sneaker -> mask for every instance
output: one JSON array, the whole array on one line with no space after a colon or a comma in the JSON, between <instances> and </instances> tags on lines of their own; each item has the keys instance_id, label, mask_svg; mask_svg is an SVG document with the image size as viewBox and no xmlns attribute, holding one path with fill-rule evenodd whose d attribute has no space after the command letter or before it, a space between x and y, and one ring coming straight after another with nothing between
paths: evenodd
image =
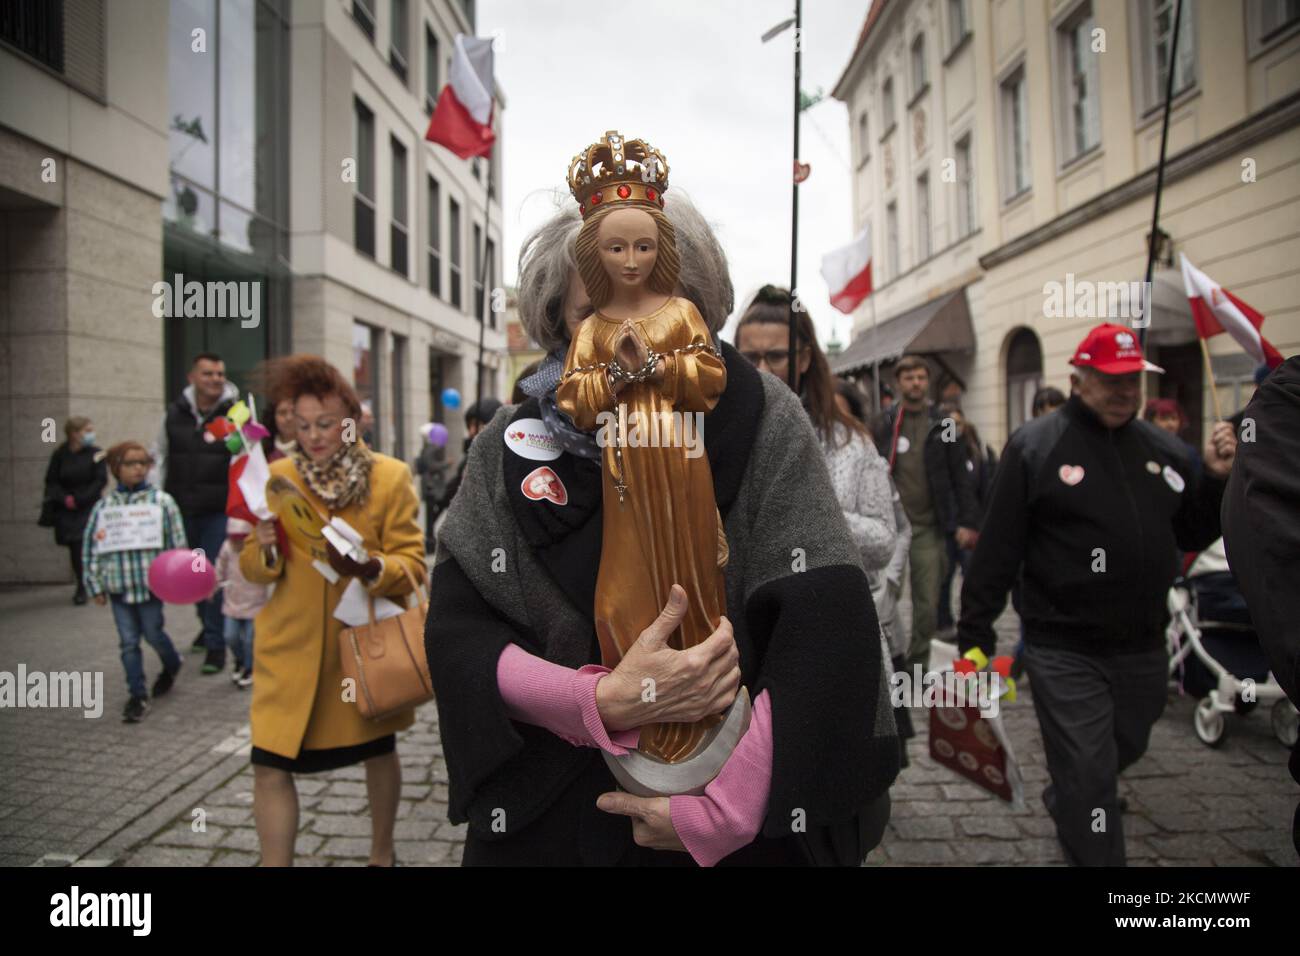
<instances>
[{"instance_id":1,"label":"sneaker","mask_svg":"<svg viewBox=\"0 0 1300 956\"><path fill-rule=\"evenodd\" d=\"M190 647L191 652L206 651L206 643L204 634L201 630Z\"/></svg>"},{"instance_id":2,"label":"sneaker","mask_svg":"<svg viewBox=\"0 0 1300 956\"><path fill-rule=\"evenodd\" d=\"M151 697L156 698L166 694L173 687L175 678L180 668L178 666L174 671L168 672L165 670L158 676L151 690Z\"/></svg>"},{"instance_id":3,"label":"sneaker","mask_svg":"<svg viewBox=\"0 0 1300 956\"><path fill-rule=\"evenodd\" d=\"M78 588L74 595L73 601L74 605L84 605L88 602L87 593L83 588Z\"/></svg>"},{"instance_id":4,"label":"sneaker","mask_svg":"<svg viewBox=\"0 0 1300 956\"><path fill-rule=\"evenodd\" d=\"M225 655L223 651L215 651L209 650L201 669L202 675L210 675L222 672L225 667Z\"/></svg>"},{"instance_id":5,"label":"sneaker","mask_svg":"<svg viewBox=\"0 0 1300 956\"><path fill-rule=\"evenodd\" d=\"M123 714L123 721L129 723L134 723L138 722L147 714L150 709L150 704L146 698L132 696L125 706Z\"/></svg>"},{"instance_id":6,"label":"sneaker","mask_svg":"<svg viewBox=\"0 0 1300 956\"><path fill-rule=\"evenodd\" d=\"M245 668L239 672L236 683L239 688L244 689L251 687L253 682L252 668Z\"/></svg>"},{"instance_id":7,"label":"sneaker","mask_svg":"<svg viewBox=\"0 0 1300 956\"><path fill-rule=\"evenodd\" d=\"M244 670L244 668L236 661L230 674L230 679L233 684L238 685Z\"/></svg>"}]
</instances>

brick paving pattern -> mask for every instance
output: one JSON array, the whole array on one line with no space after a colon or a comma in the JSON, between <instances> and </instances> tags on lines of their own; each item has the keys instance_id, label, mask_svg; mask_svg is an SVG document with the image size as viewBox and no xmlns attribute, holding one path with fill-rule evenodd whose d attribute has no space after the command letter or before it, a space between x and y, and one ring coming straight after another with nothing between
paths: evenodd
<instances>
[{"instance_id":1,"label":"brick paving pattern","mask_svg":"<svg viewBox=\"0 0 1300 956\"><path fill-rule=\"evenodd\" d=\"M201 655L187 653L198 626L191 608L168 607L167 628L186 662L176 687L138 726L120 722L126 694L110 610L69 604L71 587L39 587L0 593L0 670L102 670L106 697L102 718L86 720L78 710L0 709L0 865L249 866L259 859L252 814L252 775L247 758L247 696L222 676L200 677ZM1245 718L1229 717L1230 731L1221 749L1208 749L1196 739L1191 724L1192 699L1172 697L1145 757L1125 774L1120 786L1130 805L1124 823L1130 861L1136 865L1297 865L1289 824L1299 795L1286 770L1287 751L1272 737L1266 706ZM1025 771L1027 807L1017 812L929 760L925 735L928 714L913 712L919 736L908 744L911 763L893 787L893 816L882 845L869 856L868 865L1004 864L1057 865L1064 861L1039 795L1047 776L1029 694L1004 710L1009 733ZM396 831L398 860L404 865L459 865L465 829L447 822L447 789L435 708L427 704L398 742L404 784ZM297 865L364 865L368 857L369 829L363 769L359 766L298 779L301 815ZM999 622L1004 652L1011 646L1016 624L1010 613ZM144 649L149 680L158 672L157 657ZM195 810L203 810L204 831L194 830Z\"/></svg>"}]
</instances>

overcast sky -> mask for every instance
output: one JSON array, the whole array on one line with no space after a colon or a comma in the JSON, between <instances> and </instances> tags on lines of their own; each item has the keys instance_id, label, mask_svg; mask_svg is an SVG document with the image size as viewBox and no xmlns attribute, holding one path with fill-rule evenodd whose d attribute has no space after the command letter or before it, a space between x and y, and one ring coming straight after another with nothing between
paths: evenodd
<instances>
[{"instance_id":1,"label":"overcast sky","mask_svg":"<svg viewBox=\"0 0 1300 956\"><path fill-rule=\"evenodd\" d=\"M660 0L653 4L610 0L601 4L571 0L479 0L478 35L497 36L495 74L507 101L503 132L504 281L515 284L519 245L528 232L555 212L555 194L572 203L564 179L570 159L609 129L646 140L665 154L670 165L670 191L686 192L714 227L729 260L739 310L762 283L789 284L792 163L793 28L764 45L759 39L767 29L794 14L793 0ZM812 165L811 177L800 186L799 290L825 345L833 330L845 344L850 336L850 318L832 310L819 269L822 254L852 239L849 133L846 108L828 94L847 63L869 6L868 0L812 0L803 9L802 87L811 94L822 88L827 100L802 113L800 158ZM730 340L735 315L723 335Z\"/></svg>"}]
</instances>

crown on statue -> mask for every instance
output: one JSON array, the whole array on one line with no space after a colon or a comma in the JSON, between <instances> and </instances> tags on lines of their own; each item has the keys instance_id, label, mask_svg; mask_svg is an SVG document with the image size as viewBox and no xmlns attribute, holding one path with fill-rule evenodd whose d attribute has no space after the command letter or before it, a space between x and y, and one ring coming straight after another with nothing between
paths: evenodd
<instances>
[{"instance_id":1,"label":"crown on statue","mask_svg":"<svg viewBox=\"0 0 1300 956\"><path fill-rule=\"evenodd\" d=\"M668 164L664 155L640 139L626 140L616 131L607 131L601 139L573 158L568 171L568 185L584 218L597 207L619 203L632 203L660 208L664 205L664 193L668 186Z\"/></svg>"}]
</instances>

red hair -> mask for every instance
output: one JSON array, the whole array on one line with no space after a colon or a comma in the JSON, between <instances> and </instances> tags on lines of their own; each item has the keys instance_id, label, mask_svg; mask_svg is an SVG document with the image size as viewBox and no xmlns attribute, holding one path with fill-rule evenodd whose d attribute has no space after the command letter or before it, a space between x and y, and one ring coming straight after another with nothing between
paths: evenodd
<instances>
[{"instance_id":1,"label":"red hair","mask_svg":"<svg viewBox=\"0 0 1300 956\"><path fill-rule=\"evenodd\" d=\"M1145 405L1142 416L1145 421L1152 422L1158 417L1167 416L1173 416L1177 418L1179 432L1186 425L1188 420L1180 405L1176 400L1168 398L1151 398Z\"/></svg>"},{"instance_id":2,"label":"red hair","mask_svg":"<svg viewBox=\"0 0 1300 956\"><path fill-rule=\"evenodd\" d=\"M322 400L336 394L344 405L349 416L359 422L361 417L361 402L354 388L336 367L317 355L292 355L264 362L256 374L256 380L269 397L272 409L283 400L295 401L301 395L310 395Z\"/></svg>"}]
</instances>

